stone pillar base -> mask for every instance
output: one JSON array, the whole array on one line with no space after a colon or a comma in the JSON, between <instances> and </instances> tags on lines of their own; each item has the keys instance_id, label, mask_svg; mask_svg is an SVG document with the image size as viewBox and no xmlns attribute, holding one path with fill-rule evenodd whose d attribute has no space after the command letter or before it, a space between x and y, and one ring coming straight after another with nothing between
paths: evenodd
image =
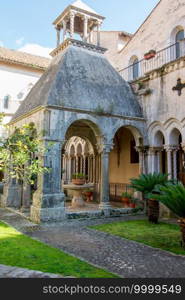
<instances>
[{"instance_id":1,"label":"stone pillar base","mask_svg":"<svg viewBox=\"0 0 185 300\"><path fill-rule=\"evenodd\" d=\"M161 203L160 204L160 218L168 218L172 217L173 214L172 213L166 206Z\"/></svg>"},{"instance_id":2,"label":"stone pillar base","mask_svg":"<svg viewBox=\"0 0 185 300\"><path fill-rule=\"evenodd\" d=\"M65 219L65 211L64 207L48 208L40 208L32 206L31 207L31 214L30 212L31 219L32 221L37 223L46 222L59 222Z\"/></svg>"},{"instance_id":3,"label":"stone pillar base","mask_svg":"<svg viewBox=\"0 0 185 300\"><path fill-rule=\"evenodd\" d=\"M65 211L64 202L65 196L63 193L57 194L49 194L49 195L37 193L34 193L33 201L33 205L31 207L31 212L30 214L31 220L37 223L46 222L57 222L62 221L65 217Z\"/></svg>"},{"instance_id":4,"label":"stone pillar base","mask_svg":"<svg viewBox=\"0 0 185 300\"><path fill-rule=\"evenodd\" d=\"M103 214L104 212L105 217L109 217L110 215L110 213L111 205L106 203L102 203L99 205L99 209L102 210Z\"/></svg>"},{"instance_id":5,"label":"stone pillar base","mask_svg":"<svg viewBox=\"0 0 185 300\"><path fill-rule=\"evenodd\" d=\"M3 195L1 195L1 203L0 203L2 207L7 207L20 208L21 206L21 186L17 185L5 185Z\"/></svg>"}]
</instances>

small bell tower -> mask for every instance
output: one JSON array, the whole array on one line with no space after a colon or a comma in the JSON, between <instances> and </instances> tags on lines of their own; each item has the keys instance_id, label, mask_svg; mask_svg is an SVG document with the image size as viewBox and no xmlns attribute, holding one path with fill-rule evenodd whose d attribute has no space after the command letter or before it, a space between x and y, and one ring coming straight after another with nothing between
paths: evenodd
<instances>
[{"instance_id":1,"label":"small bell tower","mask_svg":"<svg viewBox=\"0 0 185 300\"><path fill-rule=\"evenodd\" d=\"M97 46L100 46L100 30L102 23L105 18L97 13L92 9L84 3L79 0L73 3L66 8L57 18L53 23L56 29L57 33L57 47L59 47L61 43L65 42L66 39L75 39L74 36L79 35L82 42L92 44L92 40L91 35L92 31L97 31ZM61 31L63 31L63 35L61 39Z\"/></svg>"}]
</instances>

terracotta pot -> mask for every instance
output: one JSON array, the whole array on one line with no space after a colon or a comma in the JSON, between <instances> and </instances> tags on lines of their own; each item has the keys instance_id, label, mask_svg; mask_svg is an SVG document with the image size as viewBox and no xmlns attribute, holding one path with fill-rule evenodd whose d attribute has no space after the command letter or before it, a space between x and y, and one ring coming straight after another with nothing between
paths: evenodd
<instances>
[{"instance_id":1,"label":"terracotta pot","mask_svg":"<svg viewBox=\"0 0 185 300\"><path fill-rule=\"evenodd\" d=\"M146 55L143 57L147 60L151 59L151 58L155 57L156 54L155 53L151 53L151 54Z\"/></svg>"},{"instance_id":2,"label":"terracotta pot","mask_svg":"<svg viewBox=\"0 0 185 300\"><path fill-rule=\"evenodd\" d=\"M178 221L181 231L182 235L182 239L181 244L184 249L185 249L185 218L183 218Z\"/></svg>"},{"instance_id":3,"label":"terracotta pot","mask_svg":"<svg viewBox=\"0 0 185 300\"><path fill-rule=\"evenodd\" d=\"M90 197L92 196L92 192L85 192L85 194L84 192L85 196Z\"/></svg>"},{"instance_id":4,"label":"terracotta pot","mask_svg":"<svg viewBox=\"0 0 185 300\"><path fill-rule=\"evenodd\" d=\"M76 185L84 185L85 183L85 179L72 179L72 183Z\"/></svg>"},{"instance_id":5,"label":"terracotta pot","mask_svg":"<svg viewBox=\"0 0 185 300\"><path fill-rule=\"evenodd\" d=\"M129 206L130 200L130 199L126 197L122 197L122 202L123 200L124 204Z\"/></svg>"},{"instance_id":6,"label":"terracotta pot","mask_svg":"<svg viewBox=\"0 0 185 300\"><path fill-rule=\"evenodd\" d=\"M84 192L85 197L86 195L87 201L87 202L91 202L91 198L93 194L93 192L89 191L91 192Z\"/></svg>"},{"instance_id":7,"label":"terracotta pot","mask_svg":"<svg viewBox=\"0 0 185 300\"><path fill-rule=\"evenodd\" d=\"M131 208L136 208L136 204L134 203L130 203L129 206Z\"/></svg>"},{"instance_id":8,"label":"terracotta pot","mask_svg":"<svg viewBox=\"0 0 185 300\"><path fill-rule=\"evenodd\" d=\"M159 213L159 203L158 201L153 199L149 199L148 202L148 216L149 222L156 224L158 223Z\"/></svg>"}]
</instances>

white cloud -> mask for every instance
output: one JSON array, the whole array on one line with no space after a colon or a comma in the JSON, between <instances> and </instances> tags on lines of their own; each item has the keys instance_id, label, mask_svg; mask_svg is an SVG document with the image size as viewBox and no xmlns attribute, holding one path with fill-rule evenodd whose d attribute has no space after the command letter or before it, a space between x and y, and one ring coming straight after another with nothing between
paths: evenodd
<instances>
[{"instance_id":1,"label":"white cloud","mask_svg":"<svg viewBox=\"0 0 185 300\"><path fill-rule=\"evenodd\" d=\"M50 48L44 47L40 45L36 44L25 44L25 45L18 49L18 51L20 51L28 53L35 55L41 56L49 58L50 58L52 57L48 54L54 49Z\"/></svg>"},{"instance_id":2,"label":"white cloud","mask_svg":"<svg viewBox=\"0 0 185 300\"><path fill-rule=\"evenodd\" d=\"M0 41L0 47L4 47L4 45L3 41Z\"/></svg>"},{"instance_id":3,"label":"white cloud","mask_svg":"<svg viewBox=\"0 0 185 300\"><path fill-rule=\"evenodd\" d=\"M20 37L20 38L16 40L16 44L19 45L19 46L23 44L24 40L25 40L24 37Z\"/></svg>"}]
</instances>

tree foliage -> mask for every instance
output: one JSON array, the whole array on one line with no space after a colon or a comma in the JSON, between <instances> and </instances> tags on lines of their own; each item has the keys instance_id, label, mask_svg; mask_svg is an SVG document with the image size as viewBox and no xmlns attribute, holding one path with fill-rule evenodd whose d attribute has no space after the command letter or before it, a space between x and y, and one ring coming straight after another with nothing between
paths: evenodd
<instances>
[{"instance_id":1,"label":"tree foliage","mask_svg":"<svg viewBox=\"0 0 185 300\"><path fill-rule=\"evenodd\" d=\"M0 145L0 169L5 175L4 181L10 177L15 178L20 181L25 181L30 184L33 184L39 173L48 172L48 169L43 166L40 158L47 150L43 146L41 141L34 124L30 123L29 125L25 125L20 128L16 128L13 133L6 138L1 138ZM1 123L3 118L0 118Z\"/></svg>"}]
</instances>

